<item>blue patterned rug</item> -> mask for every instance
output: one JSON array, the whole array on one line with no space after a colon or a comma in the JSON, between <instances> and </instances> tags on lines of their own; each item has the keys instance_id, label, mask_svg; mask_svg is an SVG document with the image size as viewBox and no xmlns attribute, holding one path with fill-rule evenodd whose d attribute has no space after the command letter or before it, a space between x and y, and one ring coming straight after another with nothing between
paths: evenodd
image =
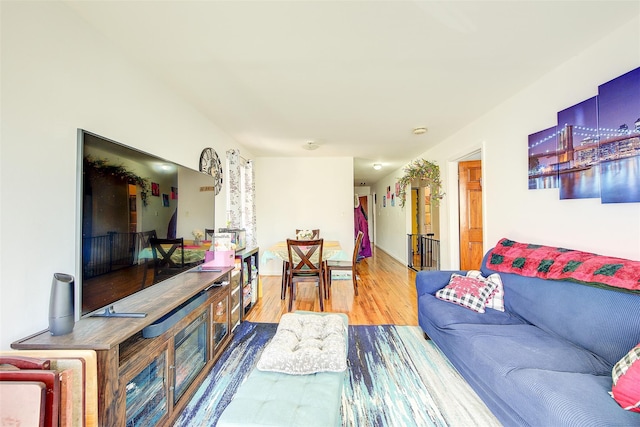
<instances>
[{"instance_id":1,"label":"blue patterned rug","mask_svg":"<svg viewBox=\"0 0 640 427\"><path fill-rule=\"evenodd\" d=\"M342 398L342 426L501 426L496 419L432 342L424 340L420 327L381 325L377 326L349 326L349 374L345 379ZM234 332L233 340L173 426L213 426L234 395L239 386L254 367L265 345L275 333L278 324L242 322Z\"/></svg>"}]
</instances>

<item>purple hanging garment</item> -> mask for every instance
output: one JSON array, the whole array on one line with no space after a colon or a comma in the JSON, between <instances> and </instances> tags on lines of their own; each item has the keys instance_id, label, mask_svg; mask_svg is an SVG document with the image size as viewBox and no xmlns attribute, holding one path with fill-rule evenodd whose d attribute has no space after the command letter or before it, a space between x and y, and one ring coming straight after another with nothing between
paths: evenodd
<instances>
[{"instance_id":1,"label":"purple hanging garment","mask_svg":"<svg viewBox=\"0 0 640 427\"><path fill-rule=\"evenodd\" d=\"M360 250L357 258L364 258L372 256L371 245L368 232L368 222L363 210L360 205L354 209L354 240L360 230L363 232L363 237Z\"/></svg>"}]
</instances>

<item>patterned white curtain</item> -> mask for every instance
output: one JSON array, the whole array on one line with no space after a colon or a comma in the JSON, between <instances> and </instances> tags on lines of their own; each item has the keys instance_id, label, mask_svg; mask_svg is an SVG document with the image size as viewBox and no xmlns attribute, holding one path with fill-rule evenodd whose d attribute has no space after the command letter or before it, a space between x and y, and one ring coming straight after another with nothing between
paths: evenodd
<instances>
[{"instance_id":1,"label":"patterned white curtain","mask_svg":"<svg viewBox=\"0 0 640 427\"><path fill-rule=\"evenodd\" d=\"M255 175L253 165L253 161L249 160L244 164L244 226L246 229L247 247L257 247L257 238L256 234L257 230L256 224L255 201Z\"/></svg>"},{"instance_id":2,"label":"patterned white curtain","mask_svg":"<svg viewBox=\"0 0 640 427\"><path fill-rule=\"evenodd\" d=\"M227 159L228 176L227 181L227 222L226 226L229 228L242 228L242 201L241 194L242 190L241 181L241 172L239 155L239 151L234 149L226 151Z\"/></svg>"},{"instance_id":3,"label":"patterned white curtain","mask_svg":"<svg viewBox=\"0 0 640 427\"><path fill-rule=\"evenodd\" d=\"M255 208L255 193L253 161L246 161L240 157L238 150L232 149L227 151L227 166L228 170L227 187L227 227L232 228L242 228L246 229L247 247L257 247Z\"/></svg>"}]
</instances>

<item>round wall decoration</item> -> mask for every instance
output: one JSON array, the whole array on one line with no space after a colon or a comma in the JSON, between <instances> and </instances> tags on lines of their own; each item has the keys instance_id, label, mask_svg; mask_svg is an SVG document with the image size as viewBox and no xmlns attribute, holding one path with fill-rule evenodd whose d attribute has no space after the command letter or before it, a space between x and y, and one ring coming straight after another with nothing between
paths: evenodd
<instances>
[{"instance_id":1,"label":"round wall decoration","mask_svg":"<svg viewBox=\"0 0 640 427\"><path fill-rule=\"evenodd\" d=\"M215 179L215 194L218 195L222 187L223 178L222 177L223 172L220 160L216 152L211 148L209 147L204 149L203 150L200 157L199 167L200 165L200 171L212 175Z\"/></svg>"}]
</instances>

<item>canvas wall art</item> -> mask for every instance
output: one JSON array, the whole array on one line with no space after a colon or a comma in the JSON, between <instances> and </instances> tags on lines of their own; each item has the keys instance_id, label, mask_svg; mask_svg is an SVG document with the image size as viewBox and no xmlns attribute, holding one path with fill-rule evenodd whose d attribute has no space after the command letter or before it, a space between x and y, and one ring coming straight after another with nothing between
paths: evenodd
<instances>
[{"instance_id":1,"label":"canvas wall art","mask_svg":"<svg viewBox=\"0 0 640 427\"><path fill-rule=\"evenodd\" d=\"M556 126L528 135L528 189L559 188L559 199L600 198L602 203L623 203L640 202L640 67L597 87L598 95L558 112Z\"/></svg>"},{"instance_id":2,"label":"canvas wall art","mask_svg":"<svg viewBox=\"0 0 640 427\"><path fill-rule=\"evenodd\" d=\"M559 183L558 172L558 157L556 152L557 146L557 128L554 126L547 129L529 135L528 140L529 166L529 189L535 189L558 188Z\"/></svg>"},{"instance_id":3,"label":"canvas wall art","mask_svg":"<svg viewBox=\"0 0 640 427\"><path fill-rule=\"evenodd\" d=\"M636 69L600 86L598 92L600 144L600 174L601 198L603 203L617 203L640 202L640 68Z\"/></svg>"},{"instance_id":4,"label":"canvas wall art","mask_svg":"<svg viewBox=\"0 0 640 427\"><path fill-rule=\"evenodd\" d=\"M597 97L593 97L580 103L561 111L557 113L558 123L557 147L560 199L600 198L600 191L598 167L598 128Z\"/></svg>"}]
</instances>

